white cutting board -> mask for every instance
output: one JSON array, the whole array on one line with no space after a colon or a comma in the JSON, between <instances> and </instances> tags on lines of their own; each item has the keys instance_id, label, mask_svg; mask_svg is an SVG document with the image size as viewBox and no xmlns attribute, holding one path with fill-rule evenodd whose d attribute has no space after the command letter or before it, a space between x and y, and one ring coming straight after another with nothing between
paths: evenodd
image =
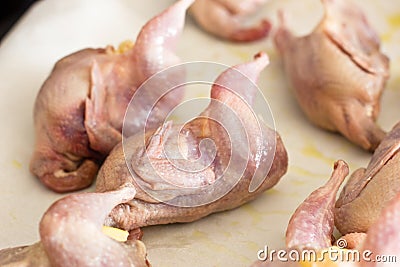
<instances>
[{"instance_id":1,"label":"white cutting board","mask_svg":"<svg viewBox=\"0 0 400 267\"><path fill-rule=\"evenodd\" d=\"M269 55L272 63L261 75L259 85L268 100L274 115L277 130L281 135L289 154L289 171L275 188L261 195L258 199L235 210L213 215L193 223L144 228L144 241L148 250L150 262L155 266L246 266L255 260L257 251L267 245L272 249L284 246L284 234L288 220L296 207L312 190L323 184L330 175L334 160L341 158L348 162L352 171L367 164L370 155L351 144L340 136L320 130L310 124L299 109L288 87L279 58L270 39L248 44L234 44L216 39L199 30L190 18L187 23L177 51L183 62L205 60L231 65L249 60L257 52L264 49ZM152 1L126 0L103 1L93 0L47 0L36 3L24 16L0 44L0 120L1 124L0 139L0 248L33 243L39 239L37 225L43 213L53 201L63 196L46 190L29 172L28 168L34 142L32 115L34 99L40 87L56 61L67 54L86 47L103 47L109 44L116 45L126 39L134 39L142 25L149 19L174 2L172 0ZM382 110L378 122L387 131L400 119L400 37L400 1L357 0L358 4L364 9L371 23L378 31L383 41L383 50L391 58L391 76L382 100ZM318 0L272 0L256 15L269 17L275 23L277 10L281 8L287 11L290 26L300 35L310 31L322 16L322 9Z\"/></svg>"}]
</instances>

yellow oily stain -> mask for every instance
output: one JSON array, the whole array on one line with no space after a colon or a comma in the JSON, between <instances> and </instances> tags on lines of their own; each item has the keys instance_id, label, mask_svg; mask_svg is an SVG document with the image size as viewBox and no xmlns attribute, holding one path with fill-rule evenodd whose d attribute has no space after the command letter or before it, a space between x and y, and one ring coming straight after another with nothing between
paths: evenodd
<instances>
[{"instance_id":1,"label":"yellow oily stain","mask_svg":"<svg viewBox=\"0 0 400 267\"><path fill-rule=\"evenodd\" d=\"M209 100L211 89L211 85L204 85L204 88L199 88L198 90L191 92L187 91L189 92L185 95L185 100L191 100L195 98L201 98L201 100L205 100L203 101ZM199 74L199 76L203 75L205 74Z\"/></svg>"},{"instance_id":2,"label":"yellow oily stain","mask_svg":"<svg viewBox=\"0 0 400 267\"><path fill-rule=\"evenodd\" d=\"M12 219L13 221L17 221L17 216L14 214L15 213L11 211L10 210L9 215Z\"/></svg>"},{"instance_id":3,"label":"yellow oily stain","mask_svg":"<svg viewBox=\"0 0 400 267\"><path fill-rule=\"evenodd\" d=\"M281 193L287 198L299 198L297 197L302 196L297 192L283 192L285 193Z\"/></svg>"},{"instance_id":4,"label":"yellow oily stain","mask_svg":"<svg viewBox=\"0 0 400 267\"><path fill-rule=\"evenodd\" d=\"M239 225L241 223L238 221L233 221L229 224L234 227L235 227Z\"/></svg>"},{"instance_id":5,"label":"yellow oily stain","mask_svg":"<svg viewBox=\"0 0 400 267\"><path fill-rule=\"evenodd\" d=\"M225 237L230 238L232 237L232 233L231 232L223 231L222 233Z\"/></svg>"},{"instance_id":6,"label":"yellow oily stain","mask_svg":"<svg viewBox=\"0 0 400 267\"><path fill-rule=\"evenodd\" d=\"M245 246L251 251L258 251L259 249L259 245L257 243L249 241L244 241L242 242L247 245Z\"/></svg>"},{"instance_id":7,"label":"yellow oily stain","mask_svg":"<svg viewBox=\"0 0 400 267\"><path fill-rule=\"evenodd\" d=\"M249 61L252 57L252 55L246 52L245 52L241 49L233 47L229 47L228 50L234 55L243 61Z\"/></svg>"},{"instance_id":8,"label":"yellow oily stain","mask_svg":"<svg viewBox=\"0 0 400 267\"><path fill-rule=\"evenodd\" d=\"M253 223L257 224L258 223L262 220L262 216L251 204L247 204L243 206L242 205L241 209L248 214L251 218L253 222Z\"/></svg>"},{"instance_id":9,"label":"yellow oily stain","mask_svg":"<svg viewBox=\"0 0 400 267\"><path fill-rule=\"evenodd\" d=\"M205 98L209 97L209 95L205 93L199 93L194 97L201 98Z\"/></svg>"},{"instance_id":10,"label":"yellow oily stain","mask_svg":"<svg viewBox=\"0 0 400 267\"><path fill-rule=\"evenodd\" d=\"M399 89L400 87L400 77L397 77L393 75L391 76L394 78L390 79L389 78L387 89L393 91L395 91ZM400 60L398 60L396 61L400 63ZM394 73L393 70L392 73Z\"/></svg>"},{"instance_id":11,"label":"yellow oily stain","mask_svg":"<svg viewBox=\"0 0 400 267\"><path fill-rule=\"evenodd\" d=\"M386 32L382 34L380 34L380 37L381 41L385 43L391 41L393 33L392 31L387 31L389 32Z\"/></svg>"},{"instance_id":12,"label":"yellow oily stain","mask_svg":"<svg viewBox=\"0 0 400 267\"><path fill-rule=\"evenodd\" d=\"M263 194L267 195L274 196L274 195L278 197L284 196L285 198L288 197L297 197L298 193L296 192L290 192L287 190L281 190L273 188L274 189L269 189L269 190L263 193ZM290 181L289 179L288 182ZM288 186L287 184L286 186ZM285 189L287 189L286 187Z\"/></svg>"},{"instance_id":13,"label":"yellow oily stain","mask_svg":"<svg viewBox=\"0 0 400 267\"><path fill-rule=\"evenodd\" d=\"M12 165L17 168L20 169L22 168L22 164L18 161L16 160L12 160Z\"/></svg>"},{"instance_id":14,"label":"yellow oily stain","mask_svg":"<svg viewBox=\"0 0 400 267\"><path fill-rule=\"evenodd\" d=\"M272 214L277 215L291 215L293 211L281 210L270 210L272 211L268 211L267 214L272 215Z\"/></svg>"},{"instance_id":15,"label":"yellow oily stain","mask_svg":"<svg viewBox=\"0 0 400 267\"><path fill-rule=\"evenodd\" d=\"M238 254L238 253L235 252L222 245L212 242L206 242L207 247L211 248L213 251L222 254L227 255L231 258L235 259L240 262L244 264L248 264L249 260L248 258Z\"/></svg>"},{"instance_id":16,"label":"yellow oily stain","mask_svg":"<svg viewBox=\"0 0 400 267\"><path fill-rule=\"evenodd\" d=\"M270 196L275 195L279 195L280 193L280 191L274 188L268 190L263 194L268 195L272 195Z\"/></svg>"},{"instance_id":17,"label":"yellow oily stain","mask_svg":"<svg viewBox=\"0 0 400 267\"><path fill-rule=\"evenodd\" d=\"M210 249L214 252L223 254L228 256L244 264L248 264L249 260L249 259L243 256L239 255L235 252L229 249L225 246L220 244L218 244L210 240L208 235L205 233L201 231L197 230L195 230L192 235L195 238L199 239L205 246L206 247Z\"/></svg>"},{"instance_id":18,"label":"yellow oily stain","mask_svg":"<svg viewBox=\"0 0 400 267\"><path fill-rule=\"evenodd\" d=\"M386 32L380 35L382 42L390 42L393 36L396 31L399 31L400 27L400 14L393 14L387 17L387 22L389 26L389 30Z\"/></svg>"},{"instance_id":19,"label":"yellow oily stain","mask_svg":"<svg viewBox=\"0 0 400 267\"><path fill-rule=\"evenodd\" d=\"M204 232L198 230L194 230L196 231L193 231L192 236L193 238L205 240L206 239L208 239L208 235Z\"/></svg>"},{"instance_id":20,"label":"yellow oily stain","mask_svg":"<svg viewBox=\"0 0 400 267\"><path fill-rule=\"evenodd\" d=\"M315 145L311 143L308 143L301 151L304 156L306 156L316 158L321 160L325 162L330 165L332 165L335 161L335 159L330 159L332 158L327 157L315 147Z\"/></svg>"},{"instance_id":21,"label":"yellow oily stain","mask_svg":"<svg viewBox=\"0 0 400 267\"><path fill-rule=\"evenodd\" d=\"M276 49L267 49L266 52L270 58L272 58L279 57L279 56Z\"/></svg>"},{"instance_id":22,"label":"yellow oily stain","mask_svg":"<svg viewBox=\"0 0 400 267\"><path fill-rule=\"evenodd\" d=\"M291 179L293 180L289 180L291 181L289 182L295 186L302 186L308 184L304 181L295 179Z\"/></svg>"},{"instance_id":23,"label":"yellow oily stain","mask_svg":"<svg viewBox=\"0 0 400 267\"><path fill-rule=\"evenodd\" d=\"M396 13L398 14L395 14L388 16L387 20L390 27L395 28L397 28L397 31L400 27L400 13Z\"/></svg>"},{"instance_id":24,"label":"yellow oily stain","mask_svg":"<svg viewBox=\"0 0 400 267\"><path fill-rule=\"evenodd\" d=\"M302 176L313 177L319 177L323 176L321 174L317 174L312 172L308 170L298 166L292 166L294 165L290 166L290 171L292 171L297 174Z\"/></svg>"}]
</instances>

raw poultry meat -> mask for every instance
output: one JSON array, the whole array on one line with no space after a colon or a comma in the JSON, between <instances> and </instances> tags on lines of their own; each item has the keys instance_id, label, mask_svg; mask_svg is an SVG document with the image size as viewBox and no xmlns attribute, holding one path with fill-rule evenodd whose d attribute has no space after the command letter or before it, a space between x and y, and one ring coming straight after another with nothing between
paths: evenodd
<instances>
[{"instance_id":1,"label":"raw poultry meat","mask_svg":"<svg viewBox=\"0 0 400 267\"><path fill-rule=\"evenodd\" d=\"M256 86L249 86L249 79L255 83L259 74L268 63L267 54L259 53L253 61L236 66L225 71L217 79L211 90L211 103L199 117L184 126L174 125L170 122L165 123L155 132L145 135L134 135L115 147L103 165L97 178L96 191L103 192L112 190L125 183L133 183L138 191L135 199L114 209L110 216L107 224L129 230L149 225L194 221L212 213L235 208L253 199L277 183L287 170L288 160L286 150L278 133L259 122L252 112L251 105L255 94ZM251 142L248 154L242 143L229 144L229 137L222 127L233 130L229 134L241 132L240 121ZM215 154L203 152L200 159L204 159L205 164L195 160L199 158L200 141L208 138L214 141ZM250 191L251 179L261 170L262 179L259 186ZM218 195L231 180L231 188L219 197L203 201L205 197ZM229 160L233 166L243 166L241 170L226 171ZM168 139L177 135L181 138L172 138L174 146L167 146ZM156 199L147 193L148 189L158 194ZM174 156L172 160L165 157L167 152ZM196 167L196 172L191 174L192 166ZM171 149L163 152L163 146ZM224 108L230 109L230 113L226 113ZM238 71L244 75L238 77ZM215 118L218 123L208 118ZM235 160L234 153L239 156ZM233 113L237 114L235 121ZM132 170L127 169L130 164ZM197 164L203 165L200 169Z\"/></svg>"},{"instance_id":2,"label":"raw poultry meat","mask_svg":"<svg viewBox=\"0 0 400 267\"><path fill-rule=\"evenodd\" d=\"M103 159L121 139L121 134L123 119L128 104L136 89L149 77L155 73L167 67L178 63L179 59L174 53L176 43L184 25L186 9L192 4L193 0L181 0L151 20L143 27L134 44L125 43L117 50L110 46L103 49L85 49L72 54L59 60L37 95L34 111L34 119L36 139L35 149L31 160L30 169L32 173L40 179L42 183L54 191L61 192L71 191L85 188L91 184ZM159 117L169 111L172 106L180 101L180 95L168 95L160 101L159 110ZM145 118L138 114L136 119L136 123L131 125L132 133L145 122ZM148 105L145 100L142 105Z\"/></svg>"},{"instance_id":3,"label":"raw poultry meat","mask_svg":"<svg viewBox=\"0 0 400 267\"><path fill-rule=\"evenodd\" d=\"M124 242L118 242L103 234L101 229L105 218L112 208L133 198L136 192L132 185L124 185L116 190L103 193L80 193L67 196L56 202L46 211L41 220L39 229L41 241L29 246L11 248L0 250L0 266L60 267L113 266L130 266L140 267L149 266L146 257L146 250L143 243L138 240L128 240Z\"/></svg>"},{"instance_id":4,"label":"raw poultry meat","mask_svg":"<svg viewBox=\"0 0 400 267\"><path fill-rule=\"evenodd\" d=\"M370 227L379 217L383 208L400 192L400 183L399 179L400 167L400 123L397 123L378 147L366 168L362 168L355 170L343 189L335 205L335 225L342 234L346 234L356 232L366 232Z\"/></svg>"},{"instance_id":5,"label":"raw poultry meat","mask_svg":"<svg viewBox=\"0 0 400 267\"><path fill-rule=\"evenodd\" d=\"M286 234L286 244L287 248L305 249L309 248L314 249L322 249L331 246L332 242L332 236L334 228L334 217L333 210L339 188L349 171L346 163L342 161L337 161L334 166L334 170L331 177L326 184L312 193L296 210L289 222Z\"/></svg>"},{"instance_id":6,"label":"raw poultry meat","mask_svg":"<svg viewBox=\"0 0 400 267\"><path fill-rule=\"evenodd\" d=\"M245 26L244 23L245 18L256 12L259 8L267 2L267 0L197 0L189 10L189 12L200 26L206 31L214 35L231 41L246 42L258 40L267 36L270 30L271 26L270 22L265 19L261 20L257 25Z\"/></svg>"},{"instance_id":7,"label":"raw poultry meat","mask_svg":"<svg viewBox=\"0 0 400 267\"><path fill-rule=\"evenodd\" d=\"M311 34L301 37L296 37L286 28L284 14L280 13L281 24L274 37L275 43L282 57L286 74L290 81L299 105L310 121L322 128L332 131L339 132L352 142L365 149L371 151L375 150L385 135L384 131L375 123L380 109L380 101L382 93L389 75L389 59L380 52L380 43L378 35L371 27L360 9L347 1L341 0L322 0L325 10L325 16Z\"/></svg>"},{"instance_id":8,"label":"raw poultry meat","mask_svg":"<svg viewBox=\"0 0 400 267\"><path fill-rule=\"evenodd\" d=\"M317 254L330 248L338 254L330 254L326 253L324 260L320 254L316 260L304 260L300 263L299 259L287 257L288 261L271 260L255 262L251 267L277 267L284 266L288 267L311 266L327 266L347 267L398 266L397 262L393 261L393 257L398 260L400 257L400 194L398 194L388 202L386 206L381 210L377 220L371 226L364 237L355 249L359 251L362 256L357 261L357 257L353 258L339 258L339 250L345 248L346 242L339 246L339 239L336 247L332 247L334 223L333 217L334 209L334 200L340 186L349 171L346 163L342 161L336 162L334 171L329 181L323 186L312 193L304 201L296 210L289 222L286 235L287 253L294 250L298 251L300 256L303 250L314 250ZM336 260L329 258L329 255L335 255ZM382 260L381 256L386 256L387 262ZM388 261L388 256L392 257L392 261ZM352 255L357 255L347 250ZM361 213L364 211L354 211Z\"/></svg>"}]
</instances>

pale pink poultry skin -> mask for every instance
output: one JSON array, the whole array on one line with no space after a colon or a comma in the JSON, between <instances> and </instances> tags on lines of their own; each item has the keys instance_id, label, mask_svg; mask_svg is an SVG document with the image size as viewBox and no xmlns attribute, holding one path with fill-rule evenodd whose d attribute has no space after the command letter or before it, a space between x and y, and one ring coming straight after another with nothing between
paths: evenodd
<instances>
[{"instance_id":1,"label":"pale pink poultry skin","mask_svg":"<svg viewBox=\"0 0 400 267\"><path fill-rule=\"evenodd\" d=\"M346 163L342 161L336 162L334 171L330 179L326 184L309 195L297 209L290 219L287 229L286 238L287 249L295 249L301 252L304 249L319 251L326 249L332 246L332 235L334 227L334 221L333 217L334 209L334 200L340 186L348 172L348 167ZM362 253L368 250L372 253L366 255L371 261L366 258L360 257L361 261L341 260L335 261L335 266L342 267L399 266L396 262L389 263L375 261L375 256L379 255L394 256L400 259L400 194L397 194L381 211L379 217L371 226L355 248ZM298 267L303 266L299 262L290 260L283 262L275 259L275 261L259 261L254 263L251 267L277 267L284 266ZM321 262L318 266L323 266Z\"/></svg>"},{"instance_id":2,"label":"pale pink poultry skin","mask_svg":"<svg viewBox=\"0 0 400 267\"><path fill-rule=\"evenodd\" d=\"M117 266L130 267L141 267L150 266L146 258L146 250L143 243L138 240L129 240L122 242L114 240L103 234L101 229L105 218L112 208L133 198L136 192L132 185L125 185L117 190L103 193L80 193L67 196L57 201L46 211L41 220L39 229L41 241L30 246L11 248L0 250L0 266L61 267Z\"/></svg>"},{"instance_id":3,"label":"pale pink poultry skin","mask_svg":"<svg viewBox=\"0 0 400 267\"><path fill-rule=\"evenodd\" d=\"M357 232L365 233L376 220L378 220L382 210L400 191L399 175L400 171L400 123L397 123L384 139L373 155L367 167L358 169L351 176L344 187L335 205L335 225L342 234Z\"/></svg>"},{"instance_id":4,"label":"pale pink poultry skin","mask_svg":"<svg viewBox=\"0 0 400 267\"><path fill-rule=\"evenodd\" d=\"M261 128L264 139L260 139L260 133L250 126L255 122L248 107L239 97L220 86L213 85L211 92L211 98L220 101L234 110L243 119L248 119L244 125L253 142L250 148L250 158L240 179L229 192L220 198L204 205L182 206L171 205L153 198L143 191L138 182L148 183L153 189L169 193L170 199L184 200L188 203L202 192L202 185L217 183L223 177L217 178L219 173L229 156L230 146L225 146L226 142L224 133L207 119L195 120L181 131L182 136L179 145L191 151L198 146L200 138L210 138L215 141L217 155L212 164L194 176L173 169L161 152L163 144L175 130L180 129L180 125L174 126L169 122L160 127L155 134L150 133L149 136L135 135L125 140L124 151L122 144L117 145L110 154L100 169L96 185L96 191L103 192L112 190L125 183L133 183L137 191L136 197L128 203L120 205L114 209L109 218L107 224L120 228L130 230L145 226L152 225L194 221L213 213L235 208L255 198L261 193L275 185L286 172L288 164L288 158L286 150L278 134L265 126ZM218 84L227 85L227 80L233 84L241 82L232 78L233 70L239 70L253 81L256 81L260 72L269 63L266 54L259 54L253 61L239 65L222 73L217 79ZM146 159L158 166L157 172L165 174L163 178L175 182L180 179L181 184L189 184L199 187L198 191L188 193L184 189L178 190L172 188L164 181L156 177L154 168L150 168L148 164L142 164ZM260 186L254 191L250 192L249 188L253 174L267 164L270 159L272 166ZM275 153L272 157L259 155L258 150L272 151L266 144L275 139ZM209 116L220 111L211 104L202 114ZM248 88L241 88L246 94L246 99L250 104L254 93ZM228 123L230 119L226 117L221 119L221 124ZM131 164L134 172L130 173L126 163ZM186 160L193 159L193 155L189 153ZM152 151L147 154L145 149ZM235 177L224 177L229 179ZM125 151L127 162L124 156Z\"/></svg>"},{"instance_id":5,"label":"pale pink poultry skin","mask_svg":"<svg viewBox=\"0 0 400 267\"><path fill-rule=\"evenodd\" d=\"M325 9L325 14L322 20L310 34L300 37L294 36L286 27L282 12L280 16L281 24L274 37L275 43L282 57L286 74L294 91L298 104L311 122L324 129L340 133L353 143L369 151L374 151L385 135L384 131L375 123L380 109L380 100L387 80L389 76L389 59L380 50L380 42L377 34L368 23L361 9L345 0L321 0Z\"/></svg>"},{"instance_id":6,"label":"pale pink poultry skin","mask_svg":"<svg viewBox=\"0 0 400 267\"><path fill-rule=\"evenodd\" d=\"M271 25L269 21L265 19L261 20L258 25L244 26L243 23L246 17L254 13L268 1L266 0L197 0L189 10L190 13L197 23L206 31L220 38L236 42L246 42L255 41L266 37L270 31Z\"/></svg>"},{"instance_id":7,"label":"pale pink poultry skin","mask_svg":"<svg viewBox=\"0 0 400 267\"><path fill-rule=\"evenodd\" d=\"M134 45L126 47L120 51L109 46L104 49L85 49L72 54L58 61L37 95L34 111L34 119L36 140L35 147L30 166L31 172L40 179L42 183L51 189L58 192L65 192L85 188L91 184L98 170L100 163L111 150L121 139L121 134L123 119L128 104L136 89L149 77L155 73L169 66L179 63L179 59L174 53L177 40L183 28L186 10L194 0L181 0L148 22L141 30ZM173 96L169 95L164 99L161 109L169 110L170 106L180 101L179 95ZM137 124L143 124L145 119L138 115ZM139 129L141 125L132 125L131 132Z\"/></svg>"},{"instance_id":8,"label":"pale pink poultry skin","mask_svg":"<svg viewBox=\"0 0 400 267\"><path fill-rule=\"evenodd\" d=\"M313 192L306 199L296 210L289 222L286 233L286 245L288 248L305 249L309 248L316 249L322 249L331 246L332 242L332 236L334 228L334 217L333 210L338 190L344 179L348 174L349 170L347 164L343 161L337 161L334 166L334 170L331 177L326 184Z\"/></svg>"}]
</instances>

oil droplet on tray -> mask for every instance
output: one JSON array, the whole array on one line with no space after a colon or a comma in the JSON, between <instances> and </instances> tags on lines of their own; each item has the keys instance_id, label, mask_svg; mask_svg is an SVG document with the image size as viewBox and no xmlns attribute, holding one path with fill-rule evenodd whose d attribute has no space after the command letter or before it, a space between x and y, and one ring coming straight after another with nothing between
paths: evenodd
<instances>
[{"instance_id":1,"label":"oil droplet on tray","mask_svg":"<svg viewBox=\"0 0 400 267\"><path fill-rule=\"evenodd\" d=\"M253 225L259 223L262 219L262 215L250 204L246 204L241 207L243 211L244 211L251 217Z\"/></svg>"},{"instance_id":2,"label":"oil droplet on tray","mask_svg":"<svg viewBox=\"0 0 400 267\"><path fill-rule=\"evenodd\" d=\"M302 186L307 185L307 182L301 180L293 179L289 182L291 183L295 186Z\"/></svg>"},{"instance_id":3,"label":"oil droplet on tray","mask_svg":"<svg viewBox=\"0 0 400 267\"><path fill-rule=\"evenodd\" d=\"M13 160L12 163L13 166L19 169L23 168L22 167L22 164L18 161L17 160Z\"/></svg>"},{"instance_id":4,"label":"oil droplet on tray","mask_svg":"<svg viewBox=\"0 0 400 267\"><path fill-rule=\"evenodd\" d=\"M290 166L290 170L299 175L307 177L323 177L325 176L321 174L317 174L312 172L311 171L298 166Z\"/></svg>"},{"instance_id":5,"label":"oil droplet on tray","mask_svg":"<svg viewBox=\"0 0 400 267\"><path fill-rule=\"evenodd\" d=\"M400 27L400 14L395 14L388 16L387 20L389 25L391 25L389 26L395 28L399 29Z\"/></svg>"},{"instance_id":6,"label":"oil droplet on tray","mask_svg":"<svg viewBox=\"0 0 400 267\"><path fill-rule=\"evenodd\" d=\"M316 148L314 144L308 143L310 144L306 144L306 145L302 150L302 154L305 156L316 158L321 160L325 162L330 165L334 165L333 164L335 161L335 159L332 159L326 156L320 151Z\"/></svg>"},{"instance_id":7,"label":"oil droplet on tray","mask_svg":"<svg viewBox=\"0 0 400 267\"><path fill-rule=\"evenodd\" d=\"M229 47L228 49L233 55L237 57L243 61L247 61L252 55L246 52L245 52L241 49L236 48L232 47Z\"/></svg>"},{"instance_id":8,"label":"oil droplet on tray","mask_svg":"<svg viewBox=\"0 0 400 267\"><path fill-rule=\"evenodd\" d=\"M281 192L278 190L274 188L272 188L268 190L263 194L271 196L274 195L280 195Z\"/></svg>"}]
</instances>

